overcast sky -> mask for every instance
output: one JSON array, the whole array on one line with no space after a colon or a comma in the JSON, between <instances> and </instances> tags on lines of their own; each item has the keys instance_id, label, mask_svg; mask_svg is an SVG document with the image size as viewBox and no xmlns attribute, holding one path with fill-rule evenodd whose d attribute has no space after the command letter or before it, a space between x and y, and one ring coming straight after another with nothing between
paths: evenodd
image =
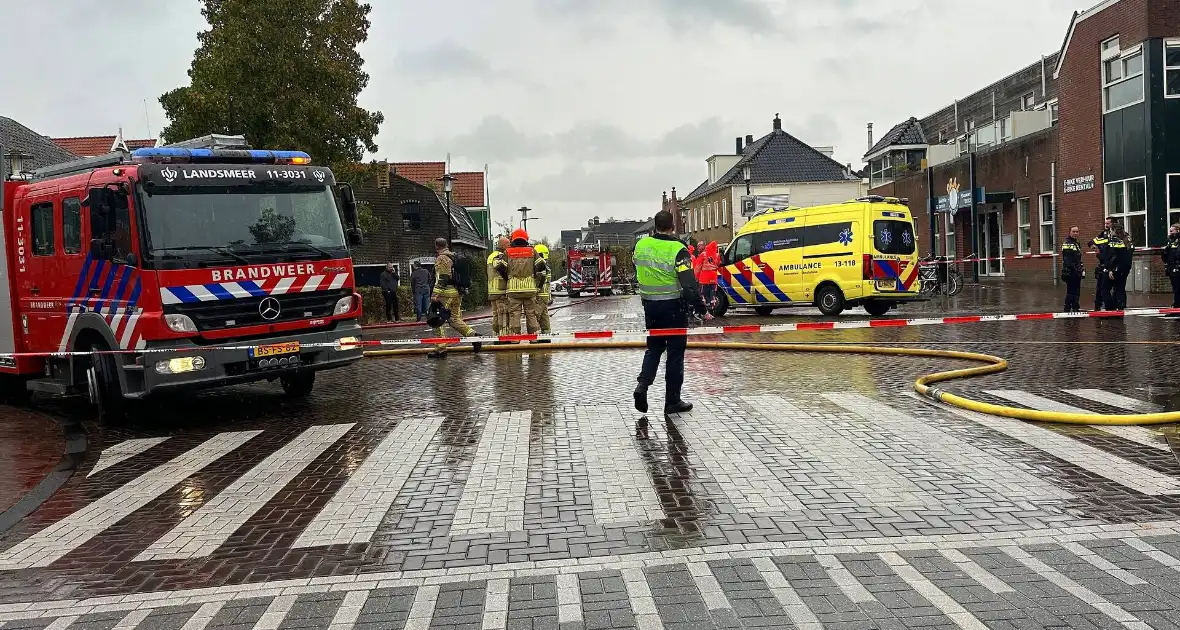
<instances>
[{"instance_id":1,"label":"overcast sky","mask_svg":"<svg viewBox=\"0 0 1180 630\"><path fill-rule=\"evenodd\" d=\"M453 170L489 170L494 219L520 218L513 210L527 204L539 218L532 230L551 237L584 224L590 216L646 219L659 209L660 194L675 186L683 197L705 178L708 155L733 152L734 136L766 134L777 111L786 131L815 146L836 145L835 159L861 167L867 121L874 121L878 136L908 116L924 116L1058 49L1073 10L1088 8L1086 0L541 0L371 0L373 28L362 50L371 79L360 105L385 113L375 157L395 161L452 159ZM158 95L186 82L197 32L205 28L196 0L0 0L0 44L5 62L0 68L0 112L50 136L113 134L121 125L127 138L158 134L165 122Z\"/></svg>"}]
</instances>

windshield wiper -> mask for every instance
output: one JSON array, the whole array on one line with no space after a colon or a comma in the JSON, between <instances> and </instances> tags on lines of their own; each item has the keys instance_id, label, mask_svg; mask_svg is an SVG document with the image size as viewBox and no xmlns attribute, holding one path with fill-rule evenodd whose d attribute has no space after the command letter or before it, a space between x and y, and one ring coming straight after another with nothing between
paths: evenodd
<instances>
[{"instance_id":1,"label":"windshield wiper","mask_svg":"<svg viewBox=\"0 0 1180 630\"><path fill-rule=\"evenodd\" d=\"M288 241L279 244L288 246L293 245L299 245L307 247L328 258L333 258L332 254L326 250L308 242L300 241Z\"/></svg>"},{"instance_id":2,"label":"windshield wiper","mask_svg":"<svg viewBox=\"0 0 1180 630\"><path fill-rule=\"evenodd\" d=\"M246 258L233 252L227 248L219 246L182 246L178 247L167 247L159 248L159 251L185 251L204 250L213 252L225 256L230 257L244 264L248 265L252 263Z\"/></svg>"}]
</instances>

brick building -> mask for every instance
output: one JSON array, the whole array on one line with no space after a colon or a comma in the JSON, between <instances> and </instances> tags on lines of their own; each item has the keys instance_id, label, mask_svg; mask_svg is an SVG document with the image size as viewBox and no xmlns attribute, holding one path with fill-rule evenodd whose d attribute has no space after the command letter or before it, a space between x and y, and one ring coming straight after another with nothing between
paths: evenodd
<instances>
[{"instance_id":1,"label":"brick building","mask_svg":"<svg viewBox=\"0 0 1180 630\"><path fill-rule=\"evenodd\" d=\"M1138 251L1128 290L1162 289L1167 282L1151 249L1165 243L1168 224L1180 221L1180 0L1106 0L1071 17L1060 49L999 81L922 119L912 118L897 125L874 144L865 155L872 193L906 198L923 234L939 253L1006 258L976 264L982 281L1014 279L1052 282L1058 264L1054 258L1022 259L1013 257L1055 252L1072 224L1080 226L1086 240L1099 231L1105 215L1124 223ZM947 192L952 178L961 191L954 201ZM931 228L929 206L939 210ZM975 190L971 186L971 163L974 162Z\"/></svg>"},{"instance_id":2,"label":"brick building","mask_svg":"<svg viewBox=\"0 0 1180 630\"><path fill-rule=\"evenodd\" d=\"M770 133L756 140L750 135L735 138L735 154L715 154L706 159L709 177L677 203L686 209L684 231L694 239L704 242L715 241L720 245L728 244L747 219L741 213L742 198L747 195L747 187L751 196L776 196L780 199L789 199L789 205L803 207L842 202L859 197L864 193L861 177L852 172L850 166L841 165L832 158L834 147L812 147L783 130L777 113Z\"/></svg>"},{"instance_id":3,"label":"brick building","mask_svg":"<svg viewBox=\"0 0 1180 630\"><path fill-rule=\"evenodd\" d=\"M379 227L366 235L364 244L352 250L358 278L364 284L374 284L379 268L389 261L399 265L405 283L411 262L417 260L433 265L435 238L448 236L447 217L451 220L454 229L453 250L459 255L481 259L485 247L484 240L466 209L453 200L448 214L444 212L445 197L428 186L397 174L392 174L388 188L379 188L375 181L369 180L355 187L358 201L369 203L373 213L380 221Z\"/></svg>"},{"instance_id":4,"label":"brick building","mask_svg":"<svg viewBox=\"0 0 1180 630\"><path fill-rule=\"evenodd\" d=\"M470 172L452 172L452 200L465 208L467 212L476 225L479 232L484 239L490 238L492 227L489 205L487 199L487 180L485 172L474 171ZM398 162L389 164L394 173L435 190L443 192L442 180L447 170L447 163L440 161L435 162Z\"/></svg>"}]
</instances>

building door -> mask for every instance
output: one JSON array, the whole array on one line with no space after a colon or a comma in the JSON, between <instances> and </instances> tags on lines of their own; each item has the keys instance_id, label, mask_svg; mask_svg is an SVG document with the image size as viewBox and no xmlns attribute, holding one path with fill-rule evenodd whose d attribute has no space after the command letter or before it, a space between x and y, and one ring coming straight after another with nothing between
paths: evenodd
<instances>
[{"instance_id":1,"label":"building door","mask_svg":"<svg viewBox=\"0 0 1180 630\"><path fill-rule=\"evenodd\" d=\"M980 258L988 258L977 263L980 276L1003 276L1002 243L1002 213L998 211L986 211L977 215L978 244Z\"/></svg>"}]
</instances>

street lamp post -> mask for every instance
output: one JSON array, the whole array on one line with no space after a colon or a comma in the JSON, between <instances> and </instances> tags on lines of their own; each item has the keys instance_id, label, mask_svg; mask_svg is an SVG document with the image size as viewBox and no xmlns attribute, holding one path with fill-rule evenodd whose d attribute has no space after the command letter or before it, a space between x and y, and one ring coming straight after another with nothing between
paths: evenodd
<instances>
[{"instance_id":1,"label":"street lamp post","mask_svg":"<svg viewBox=\"0 0 1180 630\"><path fill-rule=\"evenodd\" d=\"M681 228L681 234L687 236L688 234L687 224L688 214L688 208L684 207L679 207L679 214L681 222L680 226Z\"/></svg>"},{"instance_id":2,"label":"street lamp post","mask_svg":"<svg viewBox=\"0 0 1180 630\"><path fill-rule=\"evenodd\" d=\"M446 202L445 212L448 229L448 247L452 246L454 235L454 222L450 207L451 203L453 188L453 184L454 178L451 173L447 172L442 178Z\"/></svg>"},{"instance_id":3,"label":"street lamp post","mask_svg":"<svg viewBox=\"0 0 1180 630\"><path fill-rule=\"evenodd\" d=\"M521 225L522 227L527 233L528 229L528 221L537 218L535 217L529 217L529 215L532 211L531 209L525 206L523 206L517 210L522 214Z\"/></svg>"},{"instance_id":4,"label":"street lamp post","mask_svg":"<svg viewBox=\"0 0 1180 630\"><path fill-rule=\"evenodd\" d=\"M751 193L750 182L751 184L751 169L749 164L745 164L742 169L742 176L745 183L746 189L746 194L748 197Z\"/></svg>"}]
</instances>

